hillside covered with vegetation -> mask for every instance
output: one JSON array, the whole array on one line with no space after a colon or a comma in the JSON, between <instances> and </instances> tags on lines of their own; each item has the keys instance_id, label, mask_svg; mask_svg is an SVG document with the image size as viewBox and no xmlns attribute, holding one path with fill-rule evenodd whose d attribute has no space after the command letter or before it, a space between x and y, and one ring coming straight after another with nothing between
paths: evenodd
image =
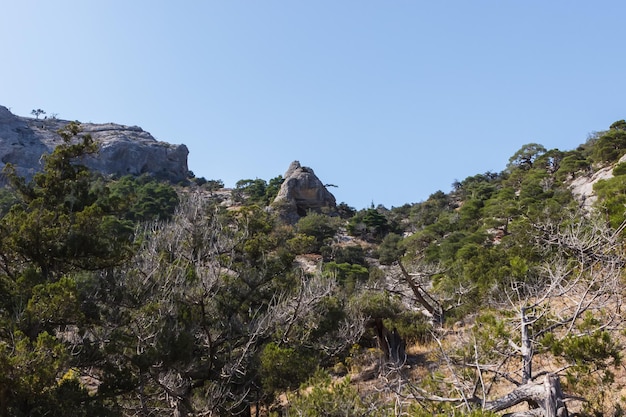
<instances>
[{"instance_id":1,"label":"hillside covered with vegetation","mask_svg":"<svg viewBox=\"0 0 626 417\"><path fill-rule=\"evenodd\" d=\"M505 171L479 174L454 182L452 192L435 191L426 201L390 208L380 206L357 210L344 203L327 212L310 212L294 223L282 221L273 204L283 178L241 180L233 190L224 190L221 181L198 178L176 186L147 176L111 178L96 174L77 163L83 155L97 152L97 145L73 123L61 133L66 142L45 158L45 169L27 182L8 166L3 172L11 186L0 190L0 416L390 416L470 415L475 416L623 415L626 395L626 374L621 363L625 331L621 302L624 291L626 176L626 122L618 121L574 150L545 149L541 144L525 144L511 157ZM613 175L594 184L595 203L589 207L572 193L571 183L608 167Z\"/></svg>"}]
</instances>

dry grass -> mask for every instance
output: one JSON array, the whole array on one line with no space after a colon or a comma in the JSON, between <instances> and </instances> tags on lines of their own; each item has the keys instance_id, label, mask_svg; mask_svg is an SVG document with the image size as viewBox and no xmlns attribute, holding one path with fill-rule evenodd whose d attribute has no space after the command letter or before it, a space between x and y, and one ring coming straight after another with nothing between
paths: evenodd
<instances>
[{"instance_id":1,"label":"dry grass","mask_svg":"<svg viewBox=\"0 0 626 417\"><path fill-rule=\"evenodd\" d=\"M406 351L409 356L406 366L402 370L402 377L409 383L419 384L432 377L434 372L438 373L441 387L446 387L447 392L437 392L441 395L458 396L458 391L453 387L460 379L458 373L462 372L462 367L459 367L454 358L446 358L442 351L448 352L468 342L474 325L470 323L461 328L456 328L443 332L439 343L421 344L417 343L407 346ZM588 397L589 403L601 408L604 415L617 415L626 402L626 366L621 365L612 370L615 377L613 384L600 386L578 387L574 394ZM380 369L380 365L374 364L378 359L370 355L368 359L362 359L361 368L351 376L354 384L363 396L387 394L390 401L394 400L392 390L389 389L390 380ZM483 373L483 382L490 386L487 399L495 399L509 393L517 386L503 378L498 378L489 373ZM548 354L538 354L533 357L533 374L562 371L564 362ZM521 359L517 357L511 359L503 365L499 371L520 377ZM568 401L567 405L570 413L580 413L585 403L578 401ZM624 332L614 331L613 335L621 346L626 346L626 337ZM506 411L511 412L528 410L527 404L521 404ZM373 377L371 369L366 369L368 360L377 369ZM560 299L558 307L567 307L567 301ZM562 380L566 394L569 392L566 381ZM364 378L360 372L367 372L372 377ZM600 404L600 397L604 401Z\"/></svg>"}]
</instances>

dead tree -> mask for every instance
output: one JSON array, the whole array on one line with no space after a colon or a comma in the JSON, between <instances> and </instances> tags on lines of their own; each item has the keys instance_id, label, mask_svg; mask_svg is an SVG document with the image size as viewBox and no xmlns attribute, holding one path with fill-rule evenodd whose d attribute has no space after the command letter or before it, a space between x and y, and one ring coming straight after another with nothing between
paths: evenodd
<instances>
[{"instance_id":1,"label":"dead tree","mask_svg":"<svg viewBox=\"0 0 626 417\"><path fill-rule=\"evenodd\" d=\"M482 407L486 410L496 412L502 411L524 402L532 401L539 406L528 411L505 414L509 417L525 417L534 416L557 417L568 417L568 412L564 402L564 397L559 378L557 375L550 373L545 375L543 381L537 382L528 382L518 387L508 394L495 400L484 403Z\"/></svg>"},{"instance_id":2,"label":"dead tree","mask_svg":"<svg viewBox=\"0 0 626 417\"><path fill-rule=\"evenodd\" d=\"M148 225L138 231L138 251L125 270L120 272L120 284L128 295L128 307L122 306L129 319L123 328L130 351L146 361L131 369L141 382L140 402L128 395L127 403L147 414L154 415L250 415L250 405L258 401L258 385L254 377L254 362L267 342L274 339L280 345L315 344L319 340L314 334L325 311L323 300L336 293L337 285L333 278L319 273L308 275L295 270L291 288L262 292L258 288L271 287L275 281L274 274L269 273L265 261L273 254L265 253L254 266L237 266L234 261L241 255L237 248L250 237L247 220L222 216L220 211L197 194L183 202L171 221ZM339 322L339 329L327 332L333 343L323 340L328 349L341 350L357 341L363 332L357 317ZM102 329L101 339L109 338L110 329ZM185 355L177 357L184 348ZM256 297L264 297L262 303Z\"/></svg>"},{"instance_id":3,"label":"dead tree","mask_svg":"<svg viewBox=\"0 0 626 417\"><path fill-rule=\"evenodd\" d=\"M412 381L406 380L400 386L416 400L465 404L467 408L478 407L495 412L503 412L524 402L529 405L529 410L504 414L513 417L544 416L565 417L569 415L565 399L586 400L580 397L566 394L561 387L560 378L567 369L574 369L576 359L596 364L599 371L618 362L620 347L612 342L601 342L606 350L594 357L594 352L583 353L579 359L560 356L547 345L541 343L547 336L556 343L566 340L574 341L603 332L621 330L622 287L620 282L625 259L623 243L619 235L623 227L613 231L603 222L589 218L557 224L534 225L539 234L537 243L546 253L546 262L538 271L538 279L512 283L508 295L508 311L516 312L515 316L501 314L498 326L505 326L508 330L498 333L477 325L466 331L466 337L473 334L474 340L466 340L467 352L463 357L442 350L456 391L462 395L456 396L438 396L417 387ZM425 292L402 267L404 278L425 308L438 312L439 305L425 298ZM506 394L495 398L489 398L493 387L505 380L516 386ZM488 351L479 351L483 339L500 338ZM547 361L537 361L540 356L556 366L535 371L534 367ZM466 372L459 372L459 368L476 370L473 382ZM470 352L475 352L474 360L467 360Z\"/></svg>"},{"instance_id":4,"label":"dead tree","mask_svg":"<svg viewBox=\"0 0 626 417\"><path fill-rule=\"evenodd\" d=\"M405 268L401 260L398 260L397 262L402 274L404 280L411 290L413 295L418 303L431 315L434 323L440 326L443 324L445 317L445 311L443 305L426 291L421 283L412 276ZM429 271L422 274L429 278L437 272Z\"/></svg>"},{"instance_id":5,"label":"dead tree","mask_svg":"<svg viewBox=\"0 0 626 417\"><path fill-rule=\"evenodd\" d=\"M514 349L511 359L517 356L521 359L521 384L507 396L485 404L485 408L496 412L512 407L514 398L540 406L522 415L568 416L558 374L544 371L533 375L533 357L543 348L537 344L544 335L551 334L557 339L582 337L586 334L576 328L583 318L591 314L597 321L595 328L586 332L616 329L621 322L620 310L622 301L620 279L624 262L624 255L619 234L623 227L612 231L604 222L593 218L585 220L572 221L560 226L552 223L534 226L541 232L539 244L549 253L553 254L541 269L542 282L533 284L515 283L509 300L519 311L520 346L508 342ZM569 368L567 363L562 370Z\"/></svg>"},{"instance_id":6,"label":"dead tree","mask_svg":"<svg viewBox=\"0 0 626 417\"><path fill-rule=\"evenodd\" d=\"M394 365L402 365L406 360L407 356L405 350L406 344L399 334L395 327L391 332L387 329L382 320L379 318L374 320L373 326L375 330L379 347L383 353L385 361Z\"/></svg>"}]
</instances>

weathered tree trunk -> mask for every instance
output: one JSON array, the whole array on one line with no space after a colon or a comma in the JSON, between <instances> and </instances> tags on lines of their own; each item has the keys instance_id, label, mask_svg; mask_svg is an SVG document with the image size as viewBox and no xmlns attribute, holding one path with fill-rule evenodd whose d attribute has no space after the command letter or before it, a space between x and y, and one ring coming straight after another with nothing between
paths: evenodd
<instances>
[{"instance_id":1,"label":"weathered tree trunk","mask_svg":"<svg viewBox=\"0 0 626 417\"><path fill-rule=\"evenodd\" d=\"M428 311L432 316L435 323L442 325L444 320L444 312L443 307L424 290L421 287L406 270L401 261L397 261L405 280L411 289L418 303ZM427 300L425 296L428 296L431 300Z\"/></svg>"},{"instance_id":2,"label":"weathered tree trunk","mask_svg":"<svg viewBox=\"0 0 626 417\"><path fill-rule=\"evenodd\" d=\"M563 399L563 394L558 376L554 374L547 374L544 379L544 383L529 382L518 387L510 393L503 397L484 404L484 409L496 412L505 410L523 402L533 402L540 405L540 408L533 409L526 412L522 412L506 414L509 417L535 416L554 417L568 417L568 412Z\"/></svg>"},{"instance_id":3,"label":"weathered tree trunk","mask_svg":"<svg viewBox=\"0 0 626 417\"><path fill-rule=\"evenodd\" d=\"M529 333L529 328L530 324L526 312L526 308L522 306L521 311L521 345L522 367L522 384L528 383L532 378L532 358L533 354L532 347L532 342Z\"/></svg>"},{"instance_id":4,"label":"weathered tree trunk","mask_svg":"<svg viewBox=\"0 0 626 417\"><path fill-rule=\"evenodd\" d=\"M180 402L177 402L174 409L173 413L173 417L186 417L188 414L186 409L183 405L182 407Z\"/></svg>"},{"instance_id":5,"label":"weathered tree trunk","mask_svg":"<svg viewBox=\"0 0 626 417\"><path fill-rule=\"evenodd\" d=\"M390 332L385 326L382 319L375 319L374 326L376 330L377 338L379 344L379 348L383 351L386 361L399 365L406 360L405 343L395 328Z\"/></svg>"},{"instance_id":6,"label":"weathered tree trunk","mask_svg":"<svg viewBox=\"0 0 626 417\"><path fill-rule=\"evenodd\" d=\"M554 374L549 374L545 376L544 385L547 394L544 405L545 412L546 417L568 417L568 412L563 399L563 394L559 378Z\"/></svg>"},{"instance_id":7,"label":"weathered tree trunk","mask_svg":"<svg viewBox=\"0 0 626 417\"><path fill-rule=\"evenodd\" d=\"M396 364L401 364L405 362L406 358L405 346L405 342L400 336L396 328L394 328L391 333L388 333L387 343L389 347L389 357L390 361Z\"/></svg>"}]
</instances>

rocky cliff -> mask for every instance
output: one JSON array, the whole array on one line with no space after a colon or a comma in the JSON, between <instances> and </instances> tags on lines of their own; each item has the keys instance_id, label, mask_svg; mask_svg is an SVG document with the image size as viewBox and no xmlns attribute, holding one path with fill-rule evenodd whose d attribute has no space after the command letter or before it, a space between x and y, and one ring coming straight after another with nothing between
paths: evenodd
<instances>
[{"instance_id":1,"label":"rocky cliff","mask_svg":"<svg viewBox=\"0 0 626 417\"><path fill-rule=\"evenodd\" d=\"M311 168L301 166L299 161L293 161L290 165L284 176L284 180L277 196L274 201L275 206L280 207L281 215L283 218L291 222L295 222L301 217L306 215L308 211L320 212L325 209L331 211L336 210L336 199L326 188Z\"/></svg>"},{"instance_id":2,"label":"rocky cliff","mask_svg":"<svg viewBox=\"0 0 626 417\"><path fill-rule=\"evenodd\" d=\"M624 155L616 163L600 169L588 175L583 175L578 177L571 182L570 187L573 195L577 200L582 208L588 211L592 208L593 204L598 200L593 188L596 183L601 180L607 180L613 177L613 169L619 164L626 162L626 155Z\"/></svg>"},{"instance_id":3,"label":"rocky cliff","mask_svg":"<svg viewBox=\"0 0 626 417\"><path fill-rule=\"evenodd\" d=\"M149 133L136 126L125 126L111 123L105 124L82 123L81 126L84 134L90 134L99 146L99 153L82 161L90 168L103 174L116 176L149 174L161 179L178 182L188 177L187 155L189 151L185 145L174 145L158 141ZM0 170L8 163L14 164L19 175L29 178L36 172L42 169L42 155L49 153L58 145L62 143L62 139L56 132L70 122L53 118L40 119L21 117L12 114L6 107L0 106Z\"/></svg>"}]
</instances>

